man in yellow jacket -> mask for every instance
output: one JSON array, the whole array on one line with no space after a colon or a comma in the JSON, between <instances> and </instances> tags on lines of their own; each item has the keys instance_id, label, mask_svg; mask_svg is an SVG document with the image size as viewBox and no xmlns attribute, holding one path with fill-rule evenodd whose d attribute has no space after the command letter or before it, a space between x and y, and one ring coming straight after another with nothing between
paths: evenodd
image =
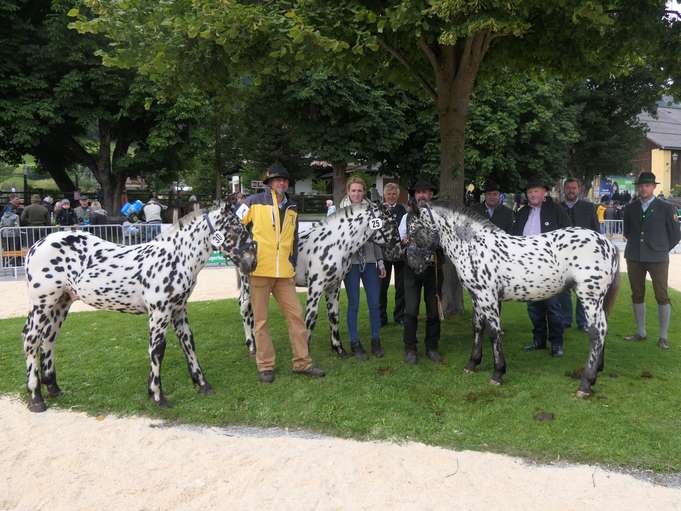
<instances>
[{"instance_id":1,"label":"man in yellow jacket","mask_svg":"<svg viewBox=\"0 0 681 511\"><path fill-rule=\"evenodd\" d=\"M236 212L244 225L251 225L253 238L257 243L257 265L250 277L250 294L254 317L254 332L256 348L256 361L260 381L264 383L274 382L275 352L268 326L268 311L270 294L274 295L288 323L288 331L293 353L293 373L319 378L325 376L324 371L312 366L308 345L308 334L304 320L302 307L296 293L294 280L298 233L297 205L285 193L289 185L289 174L281 164L275 164L268 168L263 183L270 187L263 192L249 196Z\"/></svg>"}]
</instances>

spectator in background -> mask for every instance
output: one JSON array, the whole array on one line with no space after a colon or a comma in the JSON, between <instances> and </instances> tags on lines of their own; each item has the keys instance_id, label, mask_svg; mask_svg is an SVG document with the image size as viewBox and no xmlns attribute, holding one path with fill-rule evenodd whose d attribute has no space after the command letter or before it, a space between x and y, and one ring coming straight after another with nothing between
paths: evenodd
<instances>
[{"instance_id":1,"label":"spectator in background","mask_svg":"<svg viewBox=\"0 0 681 511\"><path fill-rule=\"evenodd\" d=\"M393 267L395 271L395 305L393 311L393 318L396 324L404 325L404 311L405 307L404 290L404 279L403 272L404 264L401 250L397 250L394 254L389 251L384 251L384 265L386 273L386 277L380 280L380 298L379 296L380 307L381 326L386 326L388 322L387 307L388 303L387 295L390 284L392 271ZM400 187L395 183L387 183L384 187L383 193L384 205L392 211L395 215L398 226L406 212L405 206L397 202L400 194Z\"/></svg>"},{"instance_id":2,"label":"spectator in background","mask_svg":"<svg viewBox=\"0 0 681 511\"><path fill-rule=\"evenodd\" d=\"M605 235L605 212L607 208L606 204L610 201L607 195L601 197L601 201L596 210L597 217L599 224L600 233Z\"/></svg>"},{"instance_id":3,"label":"spectator in background","mask_svg":"<svg viewBox=\"0 0 681 511\"><path fill-rule=\"evenodd\" d=\"M162 211L168 208L162 204L156 197L152 197L143 208L143 212L146 223L162 223Z\"/></svg>"},{"instance_id":4,"label":"spectator in background","mask_svg":"<svg viewBox=\"0 0 681 511\"><path fill-rule=\"evenodd\" d=\"M41 203L40 205L41 200L39 194L33 194L31 197L31 204L25 208L21 215L21 224L27 226L46 226L50 225L49 212Z\"/></svg>"},{"instance_id":5,"label":"spectator in background","mask_svg":"<svg viewBox=\"0 0 681 511\"><path fill-rule=\"evenodd\" d=\"M476 204L472 206L472 209L491 221L495 225L507 233L510 233L513 227L514 219L513 211L505 206L501 198L500 188L494 180L488 179L484 185L484 200L482 204Z\"/></svg>"},{"instance_id":6,"label":"spectator in background","mask_svg":"<svg viewBox=\"0 0 681 511\"><path fill-rule=\"evenodd\" d=\"M65 198L60 203L61 206L55 216L56 224L62 226L70 226L78 224L78 220L74 211L71 207L69 199Z\"/></svg>"},{"instance_id":7,"label":"spectator in background","mask_svg":"<svg viewBox=\"0 0 681 511\"><path fill-rule=\"evenodd\" d=\"M1 240L3 252L18 252L21 248L21 234L18 228L20 225L19 218L14 203L10 200L4 211L0 220L0 227L2 234ZM21 258L14 255L4 254L2 262L3 266L21 266Z\"/></svg>"},{"instance_id":8,"label":"spectator in background","mask_svg":"<svg viewBox=\"0 0 681 511\"><path fill-rule=\"evenodd\" d=\"M579 227L592 230L596 232L600 232L600 225L597 218L596 209L593 203L580 198L581 194L581 185L580 181L574 178L567 178L564 183L564 191L565 201L561 205L569 218L573 227ZM573 319L572 291L569 289L559 295L563 316L563 324L564 328L571 328ZM586 331L587 327L587 321L583 307L578 297L576 303L576 321L578 329ZM606 211L612 211L614 215L614 207L611 200L610 207Z\"/></svg>"},{"instance_id":9,"label":"spectator in background","mask_svg":"<svg viewBox=\"0 0 681 511\"><path fill-rule=\"evenodd\" d=\"M336 208L332 200L328 199L326 201L326 205L327 211L326 216L330 216L336 213Z\"/></svg>"},{"instance_id":10,"label":"spectator in background","mask_svg":"<svg viewBox=\"0 0 681 511\"><path fill-rule=\"evenodd\" d=\"M196 196L192 194L189 198L188 203L188 210L187 214L192 212L196 212L198 213L200 209L200 205L198 200Z\"/></svg>"},{"instance_id":11,"label":"spectator in background","mask_svg":"<svg viewBox=\"0 0 681 511\"><path fill-rule=\"evenodd\" d=\"M79 200L79 206L74 211L77 219L77 223L86 225L90 223L90 208L88 196L82 195Z\"/></svg>"},{"instance_id":12,"label":"spectator in background","mask_svg":"<svg viewBox=\"0 0 681 511\"><path fill-rule=\"evenodd\" d=\"M371 185L369 192L369 198L371 202L378 203L381 201L381 196L378 191L375 183Z\"/></svg>"},{"instance_id":13,"label":"spectator in background","mask_svg":"<svg viewBox=\"0 0 681 511\"><path fill-rule=\"evenodd\" d=\"M50 196L49 195L44 197L42 201L42 205L48 210L48 214L50 222L50 224L54 224L54 199Z\"/></svg>"},{"instance_id":14,"label":"spectator in background","mask_svg":"<svg viewBox=\"0 0 681 511\"><path fill-rule=\"evenodd\" d=\"M104 209L99 201L93 200L90 206L90 225L105 225L109 223L108 212Z\"/></svg>"}]
</instances>

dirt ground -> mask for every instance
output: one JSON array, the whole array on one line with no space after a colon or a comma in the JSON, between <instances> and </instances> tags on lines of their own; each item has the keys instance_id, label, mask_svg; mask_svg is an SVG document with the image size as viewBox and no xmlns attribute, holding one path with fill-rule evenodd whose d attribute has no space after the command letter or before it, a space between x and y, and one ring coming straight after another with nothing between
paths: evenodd
<instances>
[{"instance_id":1,"label":"dirt ground","mask_svg":"<svg viewBox=\"0 0 681 511\"><path fill-rule=\"evenodd\" d=\"M638 510L653 506L658 510L681 510L681 487L676 479L668 486L595 466L562 464L538 465L510 456L443 449L416 443L359 442L280 430L167 427L159 421L145 418L90 417L78 412L50 409L42 414L31 414L19 399L0 396L0 510L69 510L114 509L129 510L280 509L284 510L389 509L449 510L453 509L560 510L597 509ZM191 300L203 300L233 297L238 294L234 270L203 270ZM15 297L0 304L0 317L23 316L27 311L25 282L2 282L0 287L3 297ZM674 255L670 267L670 283L681 290L681 255ZM77 302L72 311L90 309Z\"/></svg>"}]
</instances>

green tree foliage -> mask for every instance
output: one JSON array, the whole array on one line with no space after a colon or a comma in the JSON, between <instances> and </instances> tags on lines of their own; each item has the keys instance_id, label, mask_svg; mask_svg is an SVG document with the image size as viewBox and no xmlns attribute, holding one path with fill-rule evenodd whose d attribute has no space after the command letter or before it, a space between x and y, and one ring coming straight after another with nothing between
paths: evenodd
<instances>
[{"instance_id":1,"label":"green tree foliage","mask_svg":"<svg viewBox=\"0 0 681 511\"><path fill-rule=\"evenodd\" d=\"M602 81L590 80L579 82L568 89L565 101L576 106L579 112L577 122L579 133L579 140L572 148L569 165L570 173L588 185L596 175L609 175L627 173L633 170L632 159L643 146L645 141L644 126L640 124L636 116L643 110L655 112L655 103L660 97L662 89L659 83L648 70L639 69L626 76Z\"/></svg>"},{"instance_id":2,"label":"green tree foliage","mask_svg":"<svg viewBox=\"0 0 681 511\"><path fill-rule=\"evenodd\" d=\"M74 186L66 171L76 163L91 170L102 190L104 206L110 211L118 211L126 177L149 174L158 177L165 171L173 172L186 141L186 128L205 111L202 102L187 97L185 104L179 102L160 104L147 101L154 95L153 83L132 71L104 67L95 52L105 44L103 36L82 35L68 28L67 12L74 4L69 1L14 0L3 2L0 7L0 24L3 28L2 58L5 65L0 68L2 93L0 107L1 157L15 161L25 152L34 155L40 166L48 170L63 191L73 190Z\"/></svg>"},{"instance_id":3,"label":"green tree foliage","mask_svg":"<svg viewBox=\"0 0 681 511\"><path fill-rule=\"evenodd\" d=\"M565 104L562 82L542 74L532 78L506 70L478 85L472 97L467 130L467 143L465 153L465 161L468 177L481 183L486 177L493 177L504 190L515 191L523 187L528 177L537 176L549 182L567 174L570 146L578 140L577 121L577 108Z\"/></svg>"}]
</instances>

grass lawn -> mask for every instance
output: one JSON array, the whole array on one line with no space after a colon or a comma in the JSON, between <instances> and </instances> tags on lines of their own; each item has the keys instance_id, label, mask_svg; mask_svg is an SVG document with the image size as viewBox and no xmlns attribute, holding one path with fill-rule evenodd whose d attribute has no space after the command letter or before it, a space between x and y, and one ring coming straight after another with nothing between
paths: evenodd
<instances>
[{"instance_id":1,"label":"grass lawn","mask_svg":"<svg viewBox=\"0 0 681 511\"><path fill-rule=\"evenodd\" d=\"M417 366L407 366L402 360L402 329L392 324L382 329L386 357L362 363L353 359L339 360L329 350L327 319L323 313L313 338L312 351L314 362L328 371L325 380L311 380L290 374L290 352L283 320L273 305L271 326L280 357L274 385L259 384L253 360L247 357L236 300L227 300L189 304L189 315L196 336L198 356L216 395L203 397L192 388L183 355L171 333L162 372L165 391L174 408L162 411L147 399L146 382L148 369L146 317L107 312L70 314L57 343L57 371L64 396L47 401L50 407L73 408L93 414L142 414L184 423L215 425L237 424L302 428L338 436L365 439L413 440L441 446L508 453L544 460L565 459L580 462L595 462L664 471L681 471L681 321L675 308L670 333L671 351L662 353L656 346L657 324L656 304L648 306L649 341L633 344L621 340L633 327L628 285L624 277L618 302L610 320L610 333L606 347L606 366L589 401L575 398L578 382L568 374L585 364L588 338L573 328L565 333L565 358L552 360L546 352L523 353L521 348L532 338L525 304L505 303L503 313L508 371L503 387L489 386L492 363L488 342L480 372L466 376L462 370L471 349L470 302L465 315L443 323L441 349L447 363L439 367L423 357ZM22 319L0 320L0 394L25 396L24 361L21 345ZM367 313L364 309L360 330L369 340ZM554 414L554 421L538 421L534 417L542 411ZM673 292L674 305L681 304L681 294Z\"/></svg>"}]
</instances>

